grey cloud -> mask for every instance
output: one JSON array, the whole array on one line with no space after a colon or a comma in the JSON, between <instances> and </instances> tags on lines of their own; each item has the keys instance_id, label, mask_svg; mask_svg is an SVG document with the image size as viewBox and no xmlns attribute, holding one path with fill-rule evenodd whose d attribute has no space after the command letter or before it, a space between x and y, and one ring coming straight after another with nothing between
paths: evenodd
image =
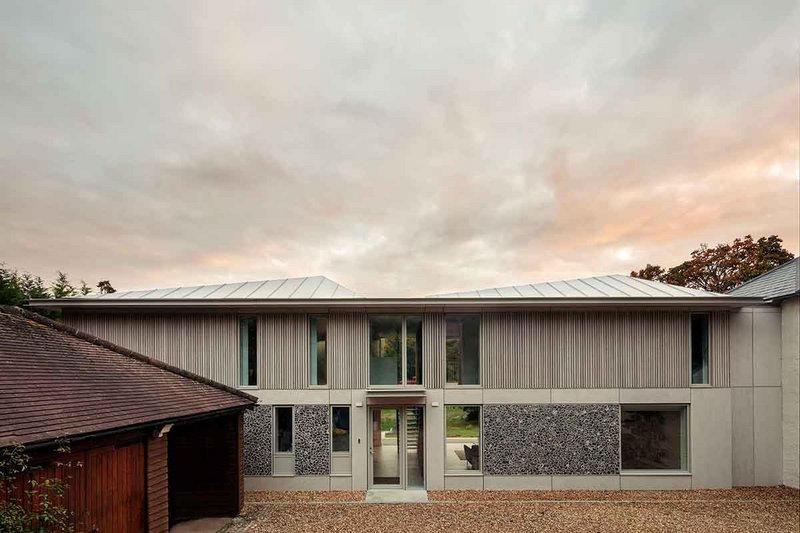
<instances>
[{"instance_id":1,"label":"grey cloud","mask_svg":"<svg viewBox=\"0 0 800 533\"><path fill-rule=\"evenodd\" d=\"M110 278L120 289L322 273L369 295L411 295L607 272L624 272L648 262L676 263L699 243L725 241L744 233L780 233L791 250L798 250L796 32L800 19L797 2L774 1L760 4L568 2L544 6L535 2L371 4L199 2L68 6L7 2L0 10L0 61L6 74L0 81L0 210L0 260L51 278L56 267L85 279Z\"/></svg>"}]
</instances>

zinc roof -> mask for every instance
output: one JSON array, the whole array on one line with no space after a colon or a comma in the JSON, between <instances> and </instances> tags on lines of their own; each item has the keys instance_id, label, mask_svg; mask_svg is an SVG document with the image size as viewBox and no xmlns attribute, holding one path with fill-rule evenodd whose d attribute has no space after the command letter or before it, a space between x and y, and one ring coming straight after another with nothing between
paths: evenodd
<instances>
[{"instance_id":1,"label":"zinc roof","mask_svg":"<svg viewBox=\"0 0 800 533\"><path fill-rule=\"evenodd\" d=\"M324 299L359 298L358 293L323 276L291 278L242 282L143 290L121 291L109 294L92 294L75 298L91 300L200 300L207 299L211 300L228 299L244 300L277 299Z\"/></svg>"},{"instance_id":2,"label":"zinc roof","mask_svg":"<svg viewBox=\"0 0 800 533\"><path fill-rule=\"evenodd\" d=\"M575 279L536 283L432 295L428 298L545 298L552 299L567 298L571 299L592 298L688 298L720 297L720 294L671 285L664 283L617 274Z\"/></svg>"}]
</instances>

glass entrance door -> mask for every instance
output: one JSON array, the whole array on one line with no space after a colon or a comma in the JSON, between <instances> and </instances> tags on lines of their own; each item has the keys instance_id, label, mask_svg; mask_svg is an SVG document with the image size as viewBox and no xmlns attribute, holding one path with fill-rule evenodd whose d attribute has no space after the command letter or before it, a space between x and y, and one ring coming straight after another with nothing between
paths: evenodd
<instances>
[{"instance_id":1,"label":"glass entrance door","mask_svg":"<svg viewBox=\"0 0 800 533\"><path fill-rule=\"evenodd\" d=\"M413 407L372 407L370 417L371 426L370 469L371 488L424 488L424 407Z\"/></svg>"}]
</instances>

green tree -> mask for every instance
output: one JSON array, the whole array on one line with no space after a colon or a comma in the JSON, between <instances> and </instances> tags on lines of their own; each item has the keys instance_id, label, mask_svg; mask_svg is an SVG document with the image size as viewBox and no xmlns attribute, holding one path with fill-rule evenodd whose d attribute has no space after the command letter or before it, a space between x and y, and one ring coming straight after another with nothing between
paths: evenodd
<instances>
[{"instance_id":1,"label":"green tree","mask_svg":"<svg viewBox=\"0 0 800 533\"><path fill-rule=\"evenodd\" d=\"M108 280L103 280L98 282L97 287L99 290L100 294L109 294L117 292L113 287Z\"/></svg>"},{"instance_id":2,"label":"green tree","mask_svg":"<svg viewBox=\"0 0 800 533\"><path fill-rule=\"evenodd\" d=\"M78 294L78 292L74 286L70 283L67 275L63 272L59 270L57 273L57 277L51 287L52 293L54 298L61 298L74 296Z\"/></svg>"},{"instance_id":3,"label":"green tree","mask_svg":"<svg viewBox=\"0 0 800 533\"><path fill-rule=\"evenodd\" d=\"M690 259L673 267L665 269L658 265L649 264L643 269L631 272L630 277L653 280L686 287L720 293L725 293L733 288L794 258L794 255L783 247L781 238L775 235L754 240L750 234L742 238L736 238L731 244L723 243L713 247L703 244L691 253Z\"/></svg>"}]
</instances>

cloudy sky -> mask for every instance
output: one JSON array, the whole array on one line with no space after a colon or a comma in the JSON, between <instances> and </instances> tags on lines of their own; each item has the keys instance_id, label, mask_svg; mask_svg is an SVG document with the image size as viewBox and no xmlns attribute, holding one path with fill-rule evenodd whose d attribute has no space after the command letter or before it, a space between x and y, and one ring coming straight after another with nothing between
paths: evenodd
<instances>
[{"instance_id":1,"label":"cloudy sky","mask_svg":"<svg viewBox=\"0 0 800 533\"><path fill-rule=\"evenodd\" d=\"M253 2L31 2L3 1L0 12L0 261L50 279L59 268L75 279L110 279L118 290L323 274L368 296L402 296L629 271L648 263L677 264L701 243L727 242L738 236L779 234L791 251L798 253L800 3L795 0L758 2L527 2Z\"/></svg>"}]
</instances>

